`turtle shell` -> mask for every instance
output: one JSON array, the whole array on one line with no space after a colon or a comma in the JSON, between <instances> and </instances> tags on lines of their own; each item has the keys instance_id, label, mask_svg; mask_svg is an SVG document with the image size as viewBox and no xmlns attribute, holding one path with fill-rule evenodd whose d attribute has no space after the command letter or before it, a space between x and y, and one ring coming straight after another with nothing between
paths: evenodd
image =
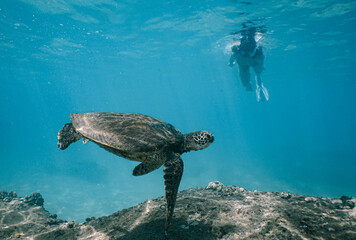
<instances>
[{"instance_id":1,"label":"turtle shell","mask_svg":"<svg viewBox=\"0 0 356 240\"><path fill-rule=\"evenodd\" d=\"M149 116L131 113L116 113L95 112L91 113L73 113L69 115L75 130L85 137L95 142L121 151L134 153L141 152L151 152L158 151L167 147L173 150L178 149L181 147L183 140L183 136L180 131L170 124Z\"/></svg>"}]
</instances>

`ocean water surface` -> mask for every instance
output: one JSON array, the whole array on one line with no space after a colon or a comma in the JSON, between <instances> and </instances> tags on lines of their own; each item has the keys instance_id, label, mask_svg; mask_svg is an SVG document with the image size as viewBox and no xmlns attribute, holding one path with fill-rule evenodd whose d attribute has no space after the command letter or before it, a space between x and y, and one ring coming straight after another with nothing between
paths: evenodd
<instances>
[{"instance_id":1,"label":"ocean water surface","mask_svg":"<svg viewBox=\"0 0 356 240\"><path fill-rule=\"evenodd\" d=\"M86 217L107 215L121 209L133 206L146 200L164 195L162 168L142 177L132 177L132 170L137 164L109 153L92 143L75 143L63 152L57 148L57 133L69 119L69 114L75 112L131 112L149 115L172 124L184 133L200 130L209 130L215 135L215 142L207 149L182 155L185 165L180 190L206 186L209 182L218 180L227 185L235 185L249 190L270 191L289 191L295 193L329 197L356 196L356 44L356 1L340 0L308 1L304 0L240 1L227 0L215 1L175 1L55 0L51 1L31 0L1 0L0 8L0 190L12 190L23 196L38 191L44 196L46 209L68 220L83 221ZM267 29L260 41L266 57L262 78L271 98L268 102L257 102L255 92L246 92L241 84L236 67L227 67L230 56L229 46L235 41L233 33L241 30L243 22L255 26L263 26Z\"/></svg>"}]
</instances>

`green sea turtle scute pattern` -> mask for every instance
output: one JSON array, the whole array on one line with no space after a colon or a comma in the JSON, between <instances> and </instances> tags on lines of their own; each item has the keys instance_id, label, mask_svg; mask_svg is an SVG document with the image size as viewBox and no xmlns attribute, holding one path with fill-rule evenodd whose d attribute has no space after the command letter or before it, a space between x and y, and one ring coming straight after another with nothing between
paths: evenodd
<instances>
[{"instance_id":1,"label":"green sea turtle scute pattern","mask_svg":"<svg viewBox=\"0 0 356 240\"><path fill-rule=\"evenodd\" d=\"M180 131L170 124L164 122L149 116L131 113L76 113L70 115L71 120L77 131L85 137L99 144L130 153L149 152L159 151L167 146L174 148L179 148L182 142L183 136Z\"/></svg>"}]
</instances>

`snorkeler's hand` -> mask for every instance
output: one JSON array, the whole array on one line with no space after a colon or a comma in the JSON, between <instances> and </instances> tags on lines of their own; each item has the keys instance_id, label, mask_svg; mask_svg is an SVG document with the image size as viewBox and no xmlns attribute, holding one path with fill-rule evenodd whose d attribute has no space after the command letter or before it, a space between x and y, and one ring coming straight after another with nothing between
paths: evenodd
<instances>
[{"instance_id":1,"label":"snorkeler's hand","mask_svg":"<svg viewBox=\"0 0 356 240\"><path fill-rule=\"evenodd\" d=\"M236 62L234 55L231 55L229 61L228 65L229 67L233 67L233 66Z\"/></svg>"}]
</instances>

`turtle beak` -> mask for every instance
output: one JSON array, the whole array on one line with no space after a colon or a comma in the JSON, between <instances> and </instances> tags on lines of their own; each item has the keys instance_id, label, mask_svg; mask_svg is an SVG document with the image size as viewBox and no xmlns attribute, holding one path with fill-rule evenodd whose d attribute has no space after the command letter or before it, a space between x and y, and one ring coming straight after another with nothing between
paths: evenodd
<instances>
[{"instance_id":1,"label":"turtle beak","mask_svg":"<svg viewBox=\"0 0 356 240\"><path fill-rule=\"evenodd\" d=\"M211 134L207 134L207 136L206 136L209 142L209 143L213 143L214 142L214 138L213 134L209 133Z\"/></svg>"}]
</instances>

